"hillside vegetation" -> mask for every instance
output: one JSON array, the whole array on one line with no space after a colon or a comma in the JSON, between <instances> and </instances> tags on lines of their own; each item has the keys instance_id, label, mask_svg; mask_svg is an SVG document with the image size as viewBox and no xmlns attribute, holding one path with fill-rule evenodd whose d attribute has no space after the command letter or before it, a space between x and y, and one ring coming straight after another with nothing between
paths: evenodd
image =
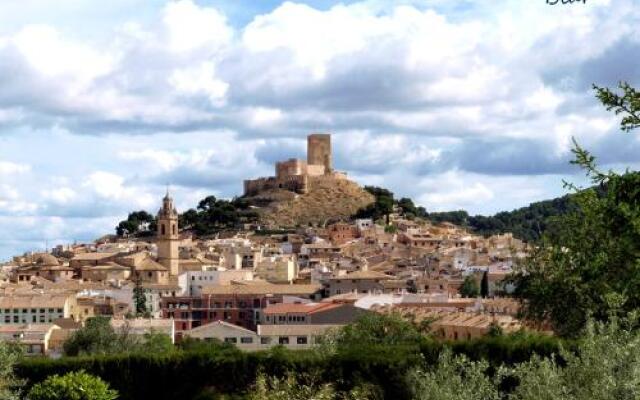
<instances>
[{"instance_id":1,"label":"hillside vegetation","mask_svg":"<svg viewBox=\"0 0 640 400\"><path fill-rule=\"evenodd\" d=\"M535 241L540 239L542 234L553 228L553 218L566 214L571 211L575 210L575 205L572 201L572 195L566 195L558 198L532 203L528 206L511 211L504 211L491 216L485 216L479 215L471 216L464 210L445 212L437 212L429 213L427 218L433 222L449 222L459 225L468 227L476 233L483 235L490 235L511 232L516 237L528 241Z\"/></svg>"},{"instance_id":2,"label":"hillside vegetation","mask_svg":"<svg viewBox=\"0 0 640 400\"><path fill-rule=\"evenodd\" d=\"M313 224L323 224L331 220L348 219L362 208L366 207L374 202L374 196L352 181L322 178L317 178L312 181L310 193L298 195L289 194L285 196L277 192L281 191L262 193L259 198L248 198L249 202L256 203L265 203L268 198L274 199L260 210L260 221L266 225L279 226L295 226Z\"/></svg>"}]
</instances>

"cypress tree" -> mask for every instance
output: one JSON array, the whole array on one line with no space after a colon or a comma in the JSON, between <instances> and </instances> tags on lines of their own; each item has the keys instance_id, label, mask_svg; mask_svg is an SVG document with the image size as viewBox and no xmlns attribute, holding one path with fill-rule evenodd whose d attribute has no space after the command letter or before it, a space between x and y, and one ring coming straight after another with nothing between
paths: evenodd
<instances>
[{"instance_id":1,"label":"cypress tree","mask_svg":"<svg viewBox=\"0 0 640 400\"><path fill-rule=\"evenodd\" d=\"M480 293L482 298L487 298L489 294L489 287L488 272L484 271L481 282Z\"/></svg>"}]
</instances>

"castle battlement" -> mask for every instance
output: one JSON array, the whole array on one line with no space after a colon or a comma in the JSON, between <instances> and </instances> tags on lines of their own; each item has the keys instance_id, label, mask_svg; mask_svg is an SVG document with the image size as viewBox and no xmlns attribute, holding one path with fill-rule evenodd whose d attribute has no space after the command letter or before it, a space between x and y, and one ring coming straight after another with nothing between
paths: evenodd
<instances>
[{"instance_id":1,"label":"castle battlement","mask_svg":"<svg viewBox=\"0 0 640 400\"><path fill-rule=\"evenodd\" d=\"M275 189L282 189L302 194L307 193L310 189L311 178L318 177L323 177L339 179L346 179L346 174L333 171L332 164L331 134L314 133L307 136L307 161L293 158L281 161L275 163L275 176L269 177L265 177L244 181L244 195L249 196L256 195L263 191Z\"/></svg>"}]
</instances>

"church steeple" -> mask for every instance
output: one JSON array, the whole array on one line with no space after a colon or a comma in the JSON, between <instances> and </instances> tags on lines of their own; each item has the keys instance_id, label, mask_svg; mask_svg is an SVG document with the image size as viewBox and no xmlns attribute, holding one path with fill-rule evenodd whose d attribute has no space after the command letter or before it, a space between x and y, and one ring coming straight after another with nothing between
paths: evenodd
<instances>
[{"instance_id":1,"label":"church steeple","mask_svg":"<svg viewBox=\"0 0 640 400\"><path fill-rule=\"evenodd\" d=\"M157 217L157 235L158 261L170 271L171 275L177 275L179 271L179 251L178 246L179 242L178 219L178 213L174 206L173 200L169 193L168 187L166 194L162 200L162 207L159 209Z\"/></svg>"}]
</instances>

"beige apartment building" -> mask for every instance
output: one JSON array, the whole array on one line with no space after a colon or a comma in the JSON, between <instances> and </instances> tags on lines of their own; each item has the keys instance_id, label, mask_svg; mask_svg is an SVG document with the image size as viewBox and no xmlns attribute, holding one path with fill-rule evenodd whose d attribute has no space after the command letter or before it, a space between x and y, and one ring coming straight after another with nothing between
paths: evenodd
<instances>
[{"instance_id":1,"label":"beige apartment building","mask_svg":"<svg viewBox=\"0 0 640 400\"><path fill-rule=\"evenodd\" d=\"M70 318L75 320L79 320L77 300L74 294L13 294L13 295L0 297L0 325L33 324L40 323L38 324L50 323L60 318Z\"/></svg>"}]
</instances>

